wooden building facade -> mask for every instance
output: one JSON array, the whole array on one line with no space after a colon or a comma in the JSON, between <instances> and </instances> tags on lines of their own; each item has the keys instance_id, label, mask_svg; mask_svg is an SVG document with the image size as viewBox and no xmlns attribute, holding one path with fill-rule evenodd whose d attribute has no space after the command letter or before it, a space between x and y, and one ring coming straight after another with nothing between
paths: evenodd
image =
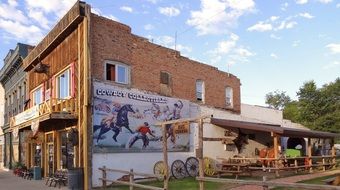
<instances>
[{"instance_id":1,"label":"wooden building facade","mask_svg":"<svg viewBox=\"0 0 340 190\"><path fill-rule=\"evenodd\" d=\"M90 10L87 4L78 1L43 39L30 53L23 61L23 66L27 79L27 97L29 97L28 109L10 118L10 130L12 133L23 132L25 141L25 153L28 159L23 163L29 168L35 166L40 166L43 171L43 175L47 176L61 169L80 168L84 168L84 179L86 185L87 173L87 161L88 155L86 137L87 133L88 98L88 46L88 26Z\"/></svg>"}]
</instances>

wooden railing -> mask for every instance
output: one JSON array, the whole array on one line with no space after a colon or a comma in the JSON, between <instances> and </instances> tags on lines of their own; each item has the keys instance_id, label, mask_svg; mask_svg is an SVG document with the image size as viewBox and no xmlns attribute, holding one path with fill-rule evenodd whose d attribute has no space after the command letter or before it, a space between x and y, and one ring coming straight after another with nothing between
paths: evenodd
<instances>
[{"instance_id":1,"label":"wooden railing","mask_svg":"<svg viewBox=\"0 0 340 190\"><path fill-rule=\"evenodd\" d=\"M56 113L61 112L75 114L77 113L76 99L75 98L69 99L59 99L53 98L46 101L39 105L39 115L42 115L50 113Z\"/></svg>"},{"instance_id":2,"label":"wooden railing","mask_svg":"<svg viewBox=\"0 0 340 190\"><path fill-rule=\"evenodd\" d=\"M67 113L75 115L78 113L77 102L75 98L67 99L62 99L52 98L42 103L37 107L33 107L20 113L19 114L10 118L10 127L12 128L17 126L15 125L19 125L28 121L30 121L39 117L43 115L54 113ZM23 115L22 119L23 118L25 117L23 116L28 113L33 113L32 116L26 119L23 119L18 122L17 120L16 122L16 116L18 120L18 115Z\"/></svg>"},{"instance_id":3,"label":"wooden railing","mask_svg":"<svg viewBox=\"0 0 340 190\"><path fill-rule=\"evenodd\" d=\"M150 178L160 178L163 176L152 175L154 174L149 174L138 172L134 172L133 169L130 169L130 171L121 170L117 169L109 169L104 166L101 168L97 168L102 171L102 178L100 178L98 179L102 181L102 187L105 188L107 187L107 182L115 183L117 184L126 185L130 187L129 189L131 190L135 187L146 189L155 190L165 190L164 188L156 187L147 185L139 184L135 182L134 176L142 176ZM107 178L107 172L116 172L128 175L129 177L129 181L113 180Z\"/></svg>"}]
</instances>

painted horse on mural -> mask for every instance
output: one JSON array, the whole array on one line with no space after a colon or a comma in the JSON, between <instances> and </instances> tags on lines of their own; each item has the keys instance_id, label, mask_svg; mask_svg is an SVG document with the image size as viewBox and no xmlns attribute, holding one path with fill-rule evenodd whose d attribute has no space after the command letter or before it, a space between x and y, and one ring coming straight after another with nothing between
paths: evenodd
<instances>
[{"instance_id":1,"label":"painted horse on mural","mask_svg":"<svg viewBox=\"0 0 340 190\"><path fill-rule=\"evenodd\" d=\"M117 137L121 131L122 127L124 127L128 130L129 130L131 134L135 133L130 129L129 124L128 113L130 112L134 113L136 112L132 109L132 105L128 104L125 105L118 109L117 113L117 117L115 118L114 114L111 115L106 117L102 120L100 125L94 125L94 132L100 129L100 130L99 134L97 138L97 142L102 139L102 135L103 135L109 131L112 130L114 133L113 137L112 137L115 142L117 142ZM116 119L115 121L113 120Z\"/></svg>"}]
</instances>

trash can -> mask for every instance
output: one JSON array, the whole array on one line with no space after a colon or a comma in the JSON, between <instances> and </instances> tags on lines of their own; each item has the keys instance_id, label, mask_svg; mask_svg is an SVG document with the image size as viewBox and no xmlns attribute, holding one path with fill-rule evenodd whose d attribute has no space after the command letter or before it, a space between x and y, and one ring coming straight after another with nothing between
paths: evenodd
<instances>
[{"instance_id":1,"label":"trash can","mask_svg":"<svg viewBox=\"0 0 340 190\"><path fill-rule=\"evenodd\" d=\"M83 178L84 174L83 173L83 168L71 168L73 169L68 169L68 189L73 190L84 190L83 183L84 185Z\"/></svg>"},{"instance_id":2,"label":"trash can","mask_svg":"<svg viewBox=\"0 0 340 190\"><path fill-rule=\"evenodd\" d=\"M42 179L41 172L41 168L37 166L34 166L33 169L33 179L36 180L41 180Z\"/></svg>"}]
</instances>

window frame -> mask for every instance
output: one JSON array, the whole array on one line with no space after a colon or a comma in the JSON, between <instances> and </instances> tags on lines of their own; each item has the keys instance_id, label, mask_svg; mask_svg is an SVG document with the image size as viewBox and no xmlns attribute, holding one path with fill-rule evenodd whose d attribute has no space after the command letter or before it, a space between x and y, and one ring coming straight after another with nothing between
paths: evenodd
<instances>
[{"instance_id":1,"label":"window frame","mask_svg":"<svg viewBox=\"0 0 340 190\"><path fill-rule=\"evenodd\" d=\"M195 95L196 101L198 101L204 103L205 101L205 84L204 80L198 79L197 81L196 79L195 86ZM202 83L200 84L202 91L203 92L198 92L198 88L197 88L199 83ZM199 99L198 94L199 93L201 93L201 100Z\"/></svg>"},{"instance_id":2,"label":"window frame","mask_svg":"<svg viewBox=\"0 0 340 190\"><path fill-rule=\"evenodd\" d=\"M228 85L225 89L225 104L227 108L233 108L233 101L234 103L233 96L233 88L229 86ZM230 101L228 103L227 101L229 97ZM228 94L228 90L230 90L229 92ZM230 95L230 97L227 96Z\"/></svg>"},{"instance_id":3,"label":"window frame","mask_svg":"<svg viewBox=\"0 0 340 190\"><path fill-rule=\"evenodd\" d=\"M58 73L54 76L55 78L55 84L52 85L55 85L55 97L58 99L70 99L72 96L72 76L71 67L69 66L67 67ZM60 84L59 79L65 72L68 72L68 77L67 81L68 85L68 95L65 97L60 98ZM48 88L51 89L51 88L52 87ZM48 90L47 88L46 90Z\"/></svg>"},{"instance_id":4,"label":"window frame","mask_svg":"<svg viewBox=\"0 0 340 190\"><path fill-rule=\"evenodd\" d=\"M107 81L116 82L114 83L125 85L129 85L130 83L130 66L124 63L119 62L115 61L112 61L106 60L104 64L104 79ZM115 79L113 80L109 80L107 76L107 67L108 63L110 65L114 65L115 67ZM125 82L122 82L118 81L119 76L118 71L118 67L122 67L125 68Z\"/></svg>"},{"instance_id":5,"label":"window frame","mask_svg":"<svg viewBox=\"0 0 340 190\"><path fill-rule=\"evenodd\" d=\"M44 97L43 92L44 94L43 90L43 86L42 84L38 86L31 91L32 97L32 106L40 105L40 104L44 102ZM34 104L36 103L35 100L35 92L38 91L39 88L41 90L40 95L41 93L41 102L38 104Z\"/></svg>"}]
</instances>

